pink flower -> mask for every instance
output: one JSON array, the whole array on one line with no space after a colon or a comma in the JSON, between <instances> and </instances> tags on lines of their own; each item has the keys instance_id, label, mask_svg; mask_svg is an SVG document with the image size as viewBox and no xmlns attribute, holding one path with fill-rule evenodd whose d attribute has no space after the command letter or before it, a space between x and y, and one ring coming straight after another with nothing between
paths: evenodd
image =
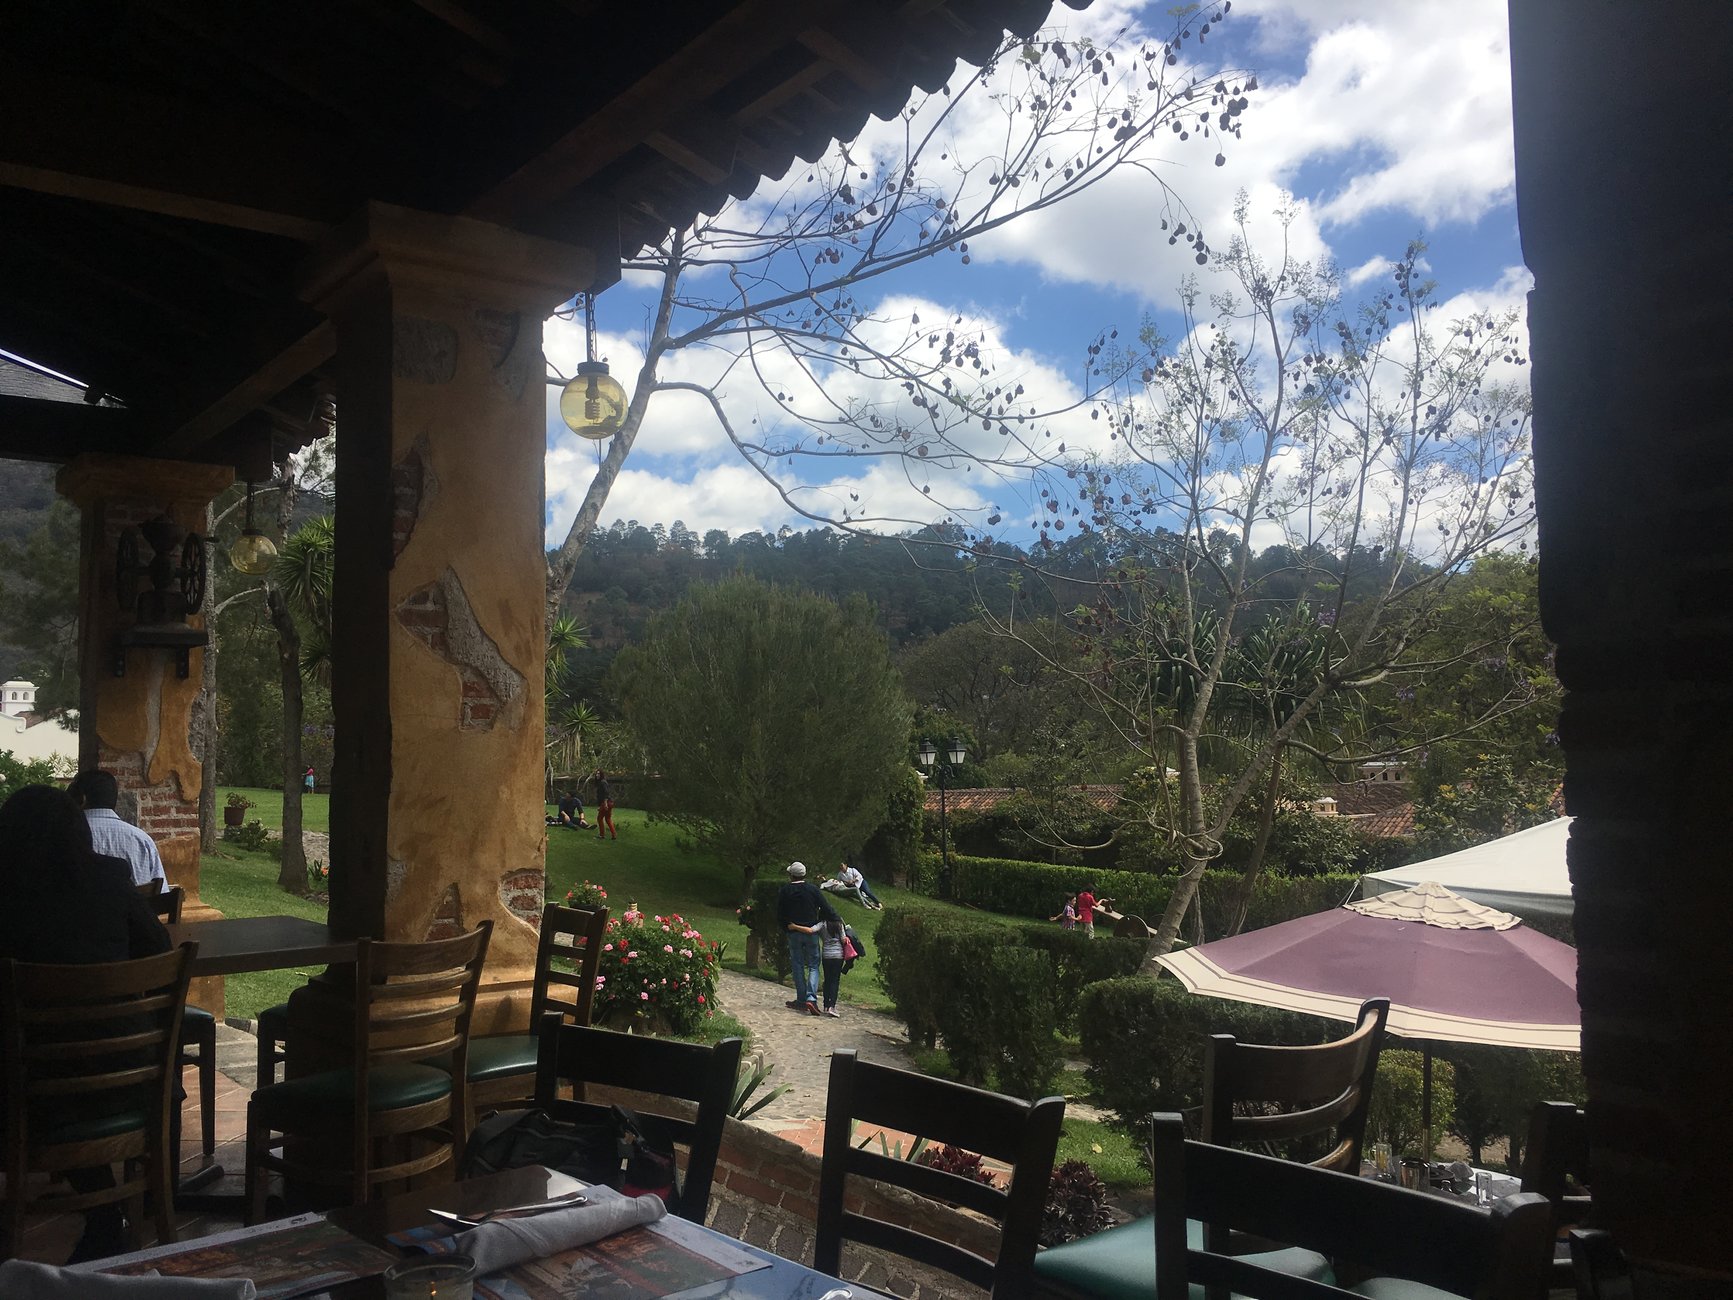
<instances>
[{"instance_id":1,"label":"pink flower","mask_svg":"<svg viewBox=\"0 0 1733 1300\"><path fill-rule=\"evenodd\" d=\"M692 950L684 948L680 950L680 954L683 958L690 959L693 955Z\"/></svg>"},{"instance_id":2,"label":"pink flower","mask_svg":"<svg viewBox=\"0 0 1733 1300\"><path fill-rule=\"evenodd\" d=\"M603 944L603 951L606 952L613 951L614 947L612 943Z\"/></svg>"},{"instance_id":3,"label":"pink flower","mask_svg":"<svg viewBox=\"0 0 1733 1300\"><path fill-rule=\"evenodd\" d=\"M627 952L627 959L635 959L639 957L639 953L635 950Z\"/></svg>"},{"instance_id":4,"label":"pink flower","mask_svg":"<svg viewBox=\"0 0 1733 1300\"><path fill-rule=\"evenodd\" d=\"M706 1001L706 996L702 993L697 994L697 1002L703 1005Z\"/></svg>"},{"instance_id":5,"label":"pink flower","mask_svg":"<svg viewBox=\"0 0 1733 1300\"><path fill-rule=\"evenodd\" d=\"M664 944L663 951L667 953L672 953L674 950L672 946Z\"/></svg>"},{"instance_id":6,"label":"pink flower","mask_svg":"<svg viewBox=\"0 0 1733 1300\"><path fill-rule=\"evenodd\" d=\"M648 1001L650 996L648 992L641 992L639 996L642 1001Z\"/></svg>"}]
</instances>

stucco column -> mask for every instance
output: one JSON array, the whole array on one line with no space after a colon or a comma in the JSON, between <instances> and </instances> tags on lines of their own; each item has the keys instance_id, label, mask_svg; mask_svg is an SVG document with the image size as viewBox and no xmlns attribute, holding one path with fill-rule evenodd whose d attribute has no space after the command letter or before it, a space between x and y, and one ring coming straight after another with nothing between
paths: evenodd
<instances>
[{"instance_id":1,"label":"stucco column","mask_svg":"<svg viewBox=\"0 0 1733 1300\"><path fill-rule=\"evenodd\" d=\"M118 648L118 636L137 620L118 600L116 562L121 533L164 515L187 534L203 530L206 505L234 480L231 467L102 454L83 454L64 466L57 479L58 491L81 509L79 651L80 673L80 767L113 771L123 794L136 800L137 824L156 840L169 881L186 891L184 920L207 919L218 914L201 902L198 803L204 773L190 746L191 713L200 688L203 648L190 650L188 676L178 676L176 651L157 647ZM221 1013L222 981L197 980L191 1000ZM202 612L187 619L190 627L204 628ZM145 544L140 559L149 560L152 548Z\"/></svg>"},{"instance_id":2,"label":"stucco column","mask_svg":"<svg viewBox=\"0 0 1733 1300\"><path fill-rule=\"evenodd\" d=\"M338 736L332 788L331 920L345 933L414 942L494 921L487 1004L477 1032L527 1018L527 998L518 995L531 973L545 881L543 824L545 581L543 494L546 405L541 343L543 317L594 276L590 253L477 222L373 204L357 215L313 259L302 296L331 316L337 330L337 536L332 694Z\"/></svg>"},{"instance_id":3,"label":"stucco column","mask_svg":"<svg viewBox=\"0 0 1733 1300\"><path fill-rule=\"evenodd\" d=\"M120 534L164 514L188 534L203 530L205 506L234 479L231 467L87 453L66 464L57 478L57 490L81 509L79 654L80 658L80 767L114 771L122 790L137 798L139 825L156 839L170 881L186 889L188 909L199 907L199 841L197 808L203 772L189 745L191 713L200 686L203 649L191 650L189 676L179 678L173 650L137 646L124 652L125 674L117 676L117 635L136 621L133 612L122 608L117 596L116 560ZM203 613L188 618L189 627L204 628Z\"/></svg>"}]
</instances>

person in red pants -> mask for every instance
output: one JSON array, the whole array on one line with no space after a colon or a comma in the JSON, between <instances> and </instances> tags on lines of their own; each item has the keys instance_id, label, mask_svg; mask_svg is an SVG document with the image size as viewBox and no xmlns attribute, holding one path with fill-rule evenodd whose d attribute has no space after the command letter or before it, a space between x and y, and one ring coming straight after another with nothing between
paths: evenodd
<instances>
[{"instance_id":1,"label":"person in red pants","mask_svg":"<svg viewBox=\"0 0 1733 1300\"><path fill-rule=\"evenodd\" d=\"M597 769L593 777L597 810L596 826L598 839L604 838L604 832L617 841L617 832L612 817L614 803L610 785L602 769Z\"/></svg>"}]
</instances>

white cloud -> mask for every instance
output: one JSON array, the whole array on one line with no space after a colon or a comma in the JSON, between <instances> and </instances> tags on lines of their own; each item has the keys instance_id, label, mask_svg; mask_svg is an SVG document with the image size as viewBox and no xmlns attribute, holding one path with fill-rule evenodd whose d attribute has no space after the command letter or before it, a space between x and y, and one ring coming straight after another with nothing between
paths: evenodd
<instances>
[{"instance_id":1,"label":"white cloud","mask_svg":"<svg viewBox=\"0 0 1733 1300\"><path fill-rule=\"evenodd\" d=\"M1345 272L1343 276L1344 283L1351 288L1355 288L1373 279L1387 275L1396 265L1389 258L1382 255L1376 255L1357 266Z\"/></svg>"}]
</instances>

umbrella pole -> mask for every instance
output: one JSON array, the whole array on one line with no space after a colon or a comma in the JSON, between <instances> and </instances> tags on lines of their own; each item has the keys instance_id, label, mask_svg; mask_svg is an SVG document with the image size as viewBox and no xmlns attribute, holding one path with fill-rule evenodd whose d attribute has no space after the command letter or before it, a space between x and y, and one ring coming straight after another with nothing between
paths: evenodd
<instances>
[{"instance_id":1,"label":"umbrella pole","mask_svg":"<svg viewBox=\"0 0 1733 1300\"><path fill-rule=\"evenodd\" d=\"M1432 1079L1433 1063L1431 1043L1429 1039L1423 1043L1422 1125L1424 1145L1421 1158L1430 1164L1434 1153L1432 1122Z\"/></svg>"}]
</instances>

